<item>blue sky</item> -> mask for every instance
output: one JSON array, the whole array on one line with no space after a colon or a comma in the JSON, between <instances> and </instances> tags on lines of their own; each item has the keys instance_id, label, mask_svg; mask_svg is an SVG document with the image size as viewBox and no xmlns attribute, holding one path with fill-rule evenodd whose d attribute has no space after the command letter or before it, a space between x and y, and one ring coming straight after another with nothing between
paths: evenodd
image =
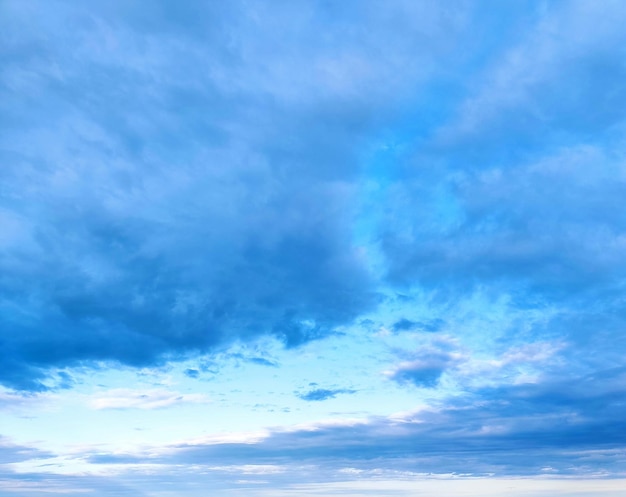
<instances>
[{"instance_id":1,"label":"blue sky","mask_svg":"<svg viewBox=\"0 0 626 497\"><path fill-rule=\"evenodd\" d=\"M54 493L105 496L419 496L612 497L626 486L626 213L626 5L620 1L273 1L183 2L3 0L0 9L0 494L15 497Z\"/></svg>"}]
</instances>

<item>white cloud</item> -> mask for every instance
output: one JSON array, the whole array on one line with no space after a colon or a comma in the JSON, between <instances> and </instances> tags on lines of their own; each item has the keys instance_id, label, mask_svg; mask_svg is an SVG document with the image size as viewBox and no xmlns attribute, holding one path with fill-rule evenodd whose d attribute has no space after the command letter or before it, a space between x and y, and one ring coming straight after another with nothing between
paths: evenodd
<instances>
[{"instance_id":1,"label":"white cloud","mask_svg":"<svg viewBox=\"0 0 626 497\"><path fill-rule=\"evenodd\" d=\"M49 403L54 396L54 395L47 393L27 394L17 393L5 388L0 388L0 410L11 410L21 408L31 408L35 406L41 407Z\"/></svg>"},{"instance_id":2,"label":"white cloud","mask_svg":"<svg viewBox=\"0 0 626 497\"><path fill-rule=\"evenodd\" d=\"M94 395L90 403L91 407L98 409L157 409L185 403L205 403L209 402L208 397L202 394L183 394L179 392L160 389L138 390L140 389L113 389Z\"/></svg>"}]
</instances>

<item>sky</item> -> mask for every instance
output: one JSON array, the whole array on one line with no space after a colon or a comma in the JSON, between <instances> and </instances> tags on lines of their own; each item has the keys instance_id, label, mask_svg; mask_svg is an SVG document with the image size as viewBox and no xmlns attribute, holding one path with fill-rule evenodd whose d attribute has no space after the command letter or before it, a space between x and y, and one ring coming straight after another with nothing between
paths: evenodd
<instances>
[{"instance_id":1,"label":"sky","mask_svg":"<svg viewBox=\"0 0 626 497\"><path fill-rule=\"evenodd\" d=\"M165 497L245 496L522 497L618 497L626 486L626 3L619 0L549 1L311 0L150 1L0 0L0 494L7 497L62 495Z\"/></svg>"}]
</instances>

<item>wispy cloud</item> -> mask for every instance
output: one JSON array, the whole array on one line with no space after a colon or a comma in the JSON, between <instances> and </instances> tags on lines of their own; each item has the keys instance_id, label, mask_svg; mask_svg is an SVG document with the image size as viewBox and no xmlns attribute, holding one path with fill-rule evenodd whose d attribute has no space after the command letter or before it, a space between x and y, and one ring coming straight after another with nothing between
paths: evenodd
<instances>
[{"instance_id":1,"label":"wispy cloud","mask_svg":"<svg viewBox=\"0 0 626 497\"><path fill-rule=\"evenodd\" d=\"M0 463L1 465L17 463L24 461L46 459L54 457L56 455L48 451L44 451L36 448L18 444L13 442L5 436L0 436Z\"/></svg>"},{"instance_id":2,"label":"wispy cloud","mask_svg":"<svg viewBox=\"0 0 626 497\"><path fill-rule=\"evenodd\" d=\"M5 410L17 410L30 409L47 404L52 397L52 394L37 394L18 392L0 388L0 411Z\"/></svg>"},{"instance_id":3,"label":"wispy cloud","mask_svg":"<svg viewBox=\"0 0 626 497\"><path fill-rule=\"evenodd\" d=\"M106 391L93 395L89 404L92 408L97 409L156 409L191 403L206 403L210 401L207 396L200 394L184 394L173 391L158 389L138 390L140 389L125 389L121 388Z\"/></svg>"}]
</instances>

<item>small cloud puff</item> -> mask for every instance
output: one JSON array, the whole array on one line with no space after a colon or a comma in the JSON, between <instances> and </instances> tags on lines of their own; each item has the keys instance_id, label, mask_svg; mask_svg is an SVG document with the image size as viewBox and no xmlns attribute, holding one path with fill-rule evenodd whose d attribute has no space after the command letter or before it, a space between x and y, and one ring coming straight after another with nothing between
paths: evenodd
<instances>
[{"instance_id":1,"label":"small cloud puff","mask_svg":"<svg viewBox=\"0 0 626 497\"><path fill-rule=\"evenodd\" d=\"M187 377L196 379L197 378L201 375L200 374L199 370L190 368L189 368L185 370L184 373Z\"/></svg>"},{"instance_id":2,"label":"small cloud puff","mask_svg":"<svg viewBox=\"0 0 626 497\"><path fill-rule=\"evenodd\" d=\"M321 388L317 389L313 389L306 393L296 395L301 399L307 401L322 401L334 398L340 394L352 394L356 393L356 390L350 389L326 389Z\"/></svg>"},{"instance_id":3,"label":"small cloud puff","mask_svg":"<svg viewBox=\"0 0 626 497\"><path fill-rule=\"evenodd\" d=\"M413 321L406 318L402 318L394 323L392 327L394 332L411 331L413 330L429 332L435 332L440 331L444 324L444 321L440 319L436 319L427 321Z\"/></svg>"}]
</instances>

